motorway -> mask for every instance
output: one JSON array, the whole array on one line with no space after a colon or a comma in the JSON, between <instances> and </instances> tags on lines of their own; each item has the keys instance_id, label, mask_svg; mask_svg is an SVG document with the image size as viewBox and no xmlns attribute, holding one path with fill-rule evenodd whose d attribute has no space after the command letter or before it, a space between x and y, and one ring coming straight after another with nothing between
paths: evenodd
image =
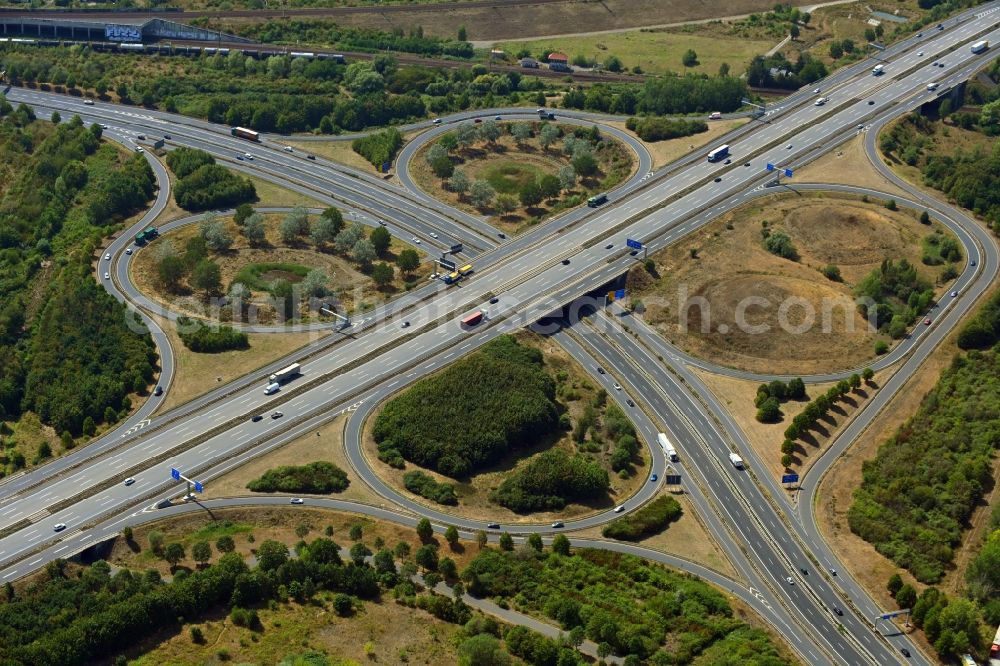
<instances>
[{"instance_id":1,"label":"motorway","mask_svg":"<svg viewBox=\"0 0 1000 666\"><path fill-rule=\"evenodd\" d=\"M625 249L625 237L644 240L655 250L683 236L767 184L766 162L796 166L863 127L880 123L927 99L926 82L967 76L987 59L970 55L964 45L981 35L997 41L996 13L970 18L930 33L920 44L926 56L916 57L916 42L887 55L887 75L873 78L864 62L851 77L841 72L823 85L829 106L813 107L808 95L793 96L780 111L740 135L731 168L694 157L669 170L668 176L646 178L642 168L601 210L579 210L496 247L483 222L439 207L419 216L423 200L375 179L355 178L321 161L311 165L268 145L255 148L254 170L319 189L338 187L335 200L413 231L439 229L480 242L476 276L459 289L445 289L434 283L376 311L369 322L355 325L348 336L329 335L304 365L304 376L273 397L262 396L262 371L232 387L220 387L209 399L167 414L128 437L102 449L89 446L71 455L73 464L57 477L49 465L0 486L0 559L4 581L26 574L48 559L79 550L97 536L96 527L111 517L127 522L152 501L177 495L162 471L170 466L209 473L219 464L230 464L344 410L365 413L393 391L473 350L492 336L529 325L618 276L636 261ZM722 453L731 447L701 403L670 379L672 373L654 361L643 365L651 380L634 371L627 381L649 414L671 414L686 425L677 433L694 484L690 491L711 515L721 517L713 532L733 558L747 561L740 572L767 601L754 604L809 663L893 663L906 638L882 642L854 612L835 622L826 609L847 596L867 618L874 603L842 575L835 583L816 570L807 578L795 573L821 551L789 525L785 499L765 491L754 473L733 474ZM208 124L145 111L129 116L108 105L81 106L81 115L95 123L112 113L125 136L167 126L177 145L199 145L222 157L247 146ZM896 376L930 350L972 304L996 271L997 250L988 236L965 250L982 259L961 278L968 287L928 332L913 338L911 353ZM494 294L500 303L488 307L488 322L475 331L462 330L457 320ZM9 98L44 108L57 104L65 115L66 97L12 89ZM405 499L393 501L409 511L468 529L479 528ZM614 345L592 343L587 354L605 354L605 362L625 378L627 356L613 356ZM278 407L286 418L251 424L247 417ZM607 511L566 526L600 525L612 517ZM369 484L376 484L362 458L351 461ZM944 70L929 63L957 44ZM648 488L626 502L630 510L647 499L654 489ZM524 524L513 531L551 533L548 526ZM972 234L977 224L940 212ZM573 324L570 334L586 340L588 324ZM125 489L119 479L135 475L137 484ZM51 527L61 521L71 527L56 536ZM398 322L401 315L414 324L404 334ZM349 435L361 420L349 419ZM629 335L615 342L624 348ZM653 432L649 421L639 430ZM887 386L878 396L891 397Z\"/></svg>"}]
</instances>

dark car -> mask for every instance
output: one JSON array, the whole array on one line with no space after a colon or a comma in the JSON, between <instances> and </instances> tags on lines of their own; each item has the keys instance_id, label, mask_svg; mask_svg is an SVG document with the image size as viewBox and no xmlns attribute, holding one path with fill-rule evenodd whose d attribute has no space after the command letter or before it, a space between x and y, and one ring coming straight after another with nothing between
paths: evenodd
<instances>
[{"instance_id":1,"label":"dark car","mask_svg":"<svg viewBox=\"0 0 1000 666\"><path fill-rule=\"evenodd\" d=\"M635 406L633 400L629 399L626 400L628 406L633 407Z\"/></svg>"},{"instance_id":2,"label":"dark car","mask_svg":"<svg viewBox=\"0 0 1000 666\"><path fill-rule=\"evenodd\" d=\"M605 370L601 367L597 367L597 372L602 375L605 374Z\"/></svg>"},{"instance_id":3,"label":"dark car","mask_svg":"<svg viewBox=\"0 0 1000 666\"><path fill-rule=\"evenodd\" d=\"M163 391L162 387L158 385L157 385L154 390L154 396L158 396L162 395Z\"/></svg>"},{"instance_id":4,"label":"dark car","mask_svg":"<svg viewBox=\"0 0 1000 666\"><path fill-rule=\"evenodd\" d=\"M801 573L804 575L808 575L808 571L804 568L800 568Z\"/></svg>"},{"instance_id":5,"label":"dark car","mask_svg":"<svg viewBox=\"0 0 1000 666\"><path fill-rule=\"evenodd\" d=\"M252 422L258 422L262 420L264 416L257 414L259 415L255 415L251 418Z\"/></svg>"},{"instance_id":6,"label":"dark car","mask_svg":"<svg viewBox=\"0 0 1000 666\"><path fill-rule=\"evenodd\" d=\"M487 525L488 530L489 529L499 529L500 527L499 523L493 522Z\"/></svg>"},{"instance_id":7,"label":"dark car","mask_svg":"<svg viewBox=\"0 0 1000 666\"><path fill-rule=\"evenodd\" d=\"M843 616L843 610L838 607L833 607L833 612L839 616Z\"/></svg>"},{"instance_id":8,"label":"dark car","mask_svg":"<svg viewBox=\"0 0 1000 666\"><path fill-rule=\"evenodd\" d=\"M499 238L503 239L507 238L506 237L505 233L499 232L498 235Z\"/></svg>"},{"instance_id":9,"label":"dark car","mask_svg":"<svg viewBox=\"0 0 1000 666\"><path fill-rule=\"evenodd\" d=\"M495 304L498 303L499 299L498 297L494 296L489 299L489 303L491 304Z\"/></svg>"},{"instance_id":10,"label":"dark car","mask_svg":"<svg viewBox=\"0 0 1000 666\"><path fill-rule=\"evenodd\" d=\"M901 654L905 657L910 658L911 654L907 648L901 648Z\"/></svg>"},{"instance_id":11,"label":"dark car","mask_svg":"<svg viewBox=\"0 0 1000 666\"><path fill-rule=\"evenodd\" d=\"M731 164L731 159L726 159L724 162L725 165L727 165Z\"/></svg>"},{"instance_id":12,"label":"dark car","mask_svg":"<svg viewBox=\"0 0 1000 666\"><path fill-rule=\"evenodd\" d=\"M722 178L720 177L716 177L714 180L714 182L718 183L721 182Z\"/></svg>"},{"instance_id":13,"label":"dark car","mask_svg":"<svg viewBox=\"0 0 1000 666\"><path fill-rule=\"evenodd\" d=\"M572 262L569 261L571 260L567 258L568 259L563 259L561 263L563 264L561 265L568 265Z\"/></svg>"},{"instance_id":14,"label":"dark car","mask_svg":"<svg viewBox=\"0 0 1000 666\"><path fill-rule=\"evenodd\" d=\"M605 249L611 249L613 248L613 244L610 243L605 246Z\"/></svg>"},{"instance_id":15,"label":"dark car","mask_svg":"<svg viewBox=\"0 0 1000 666\"><path fill-rule=\"evenodd\" d=\"M632 256L636 256L637 255L639 251L636 249L632 249L629 254Z\"/></svg>"},{"instance_id":16,"label":"dark car","mask_svg":"<svg viewBox=\"0 0 1000 666\"><path fill-rule=\"evenodd\" d=\"M652 482L654 482L658 481L658 474L652 474L651 479Z\"/></svg>"},{"instance_id":17,"label":"dark car","mask_svg":"<svg viewBox=\"0 0 1000 666\"><path fill-rule=\"evenodd\" d=\"M306 155L307 159L314 160L316 159L314 155L310 154Z\"/></svg>"},{"instance_id":18,"label":"dark car","mask_svg":"<svg viewBox=\"0 0 1000 666\"><path fill-rule=\"evenodd\" d=\"M552 523L551 528L556 529L558 529L564 527L564 523L560 521Z\"/></svg>"},{"instance_id":19,"label":"dark car","mask_svg":"<svg viewBox=\"0 0 1000 666\"><path fill-rule=\"evenodd\" d=\"M173 137L169 134L164 134L163 136L164 140L171 140L172 138Z\"/></svg>"},{"instance_id":20,"label":"dark car","mask_svg":"<svg viewBox=\"0 0 1000 666\"><path fill-rule=\"evenodd\" d=\"M750 167L751 165L751 163L749 162L747 162L742 166L746 167Z\"/></svg>"}]
</instances>

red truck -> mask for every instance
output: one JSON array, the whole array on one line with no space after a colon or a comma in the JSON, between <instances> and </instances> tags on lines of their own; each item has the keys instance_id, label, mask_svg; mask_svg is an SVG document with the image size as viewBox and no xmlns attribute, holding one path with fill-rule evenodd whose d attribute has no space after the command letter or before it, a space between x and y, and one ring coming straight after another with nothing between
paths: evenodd
<instances>
[{"instance_id":1,"label":"red truck","mask_svg":"<svg viewBox=\"0 0 1000 666\"><path fill-rule=\"evenodd\" d=\"M477 311L464 317L461 321L462 325L466 327L470 327L478 325L483 319L483 311Z\"/></svg>"}]
</instances>

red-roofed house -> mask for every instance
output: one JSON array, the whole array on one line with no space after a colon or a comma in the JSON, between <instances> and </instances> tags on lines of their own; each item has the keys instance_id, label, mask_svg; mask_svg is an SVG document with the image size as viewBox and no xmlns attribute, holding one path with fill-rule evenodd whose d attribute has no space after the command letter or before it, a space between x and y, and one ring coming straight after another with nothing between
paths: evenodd
<instances>
[{"instance_id":1,"label":"red-roofed house","mask_svg":"<svg viewBox=\"0 0 1000 666\"><path fill-rule=\"evenodd\" d=\"M547 59L549 63L560 63L565 65L568 64L568 56L564 54L556 52L548 54Z\"/></svg>"}]
</instances>

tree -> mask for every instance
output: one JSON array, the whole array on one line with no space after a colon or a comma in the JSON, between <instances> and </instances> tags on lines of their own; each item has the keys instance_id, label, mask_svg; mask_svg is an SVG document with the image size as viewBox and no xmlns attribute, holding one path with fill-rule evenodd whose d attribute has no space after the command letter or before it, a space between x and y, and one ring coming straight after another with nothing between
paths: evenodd
<instances>
[{"instance_id":1,"label":"tree","mask_svg":"<svg viewBox=\"0 0 1000 666\"><path fill-rule=\"evenodd\" d=\"M205 241L207 247L213 251L218 252L222 252L227 250L232 246L233 240L225 228L223 224L214 213L209 212L204 215L200 227L200 235Z\"/></svg>"},{"instance_id":2,"label":"tree","mask_svg":"<svg viewBox=\"0 0 1000 666\"><path fill-rule=\"evenodd\" d=\"M185 273L185 266L183 260L176 255L172 255L161 258L157 265L157 273L160 283L169 291L176 292Z\"/></svg>"},{"instance_id":3,"label":"tree","mask_svg":"<svg viewBox=\"0 0 1000 666\"><path fill-rule=\"evenodd\" d=\"M235 544L233 538L228 535L224 535L217 540L215 546L218 551L223 554L233 552L235 549Z\"/></svg>"},{"instance_id":4,"label":"tree","mask_svg":"<svg viewBox=\"0 0 1000 666\"><path fill-rule=\"evenodd\" d=\"M495 191L488 181L478 179L472 183L470 190L470 202L476 207L480 209L485 209L491 205L496 194Z\"/></svg>"},{"instance_id":5,"label":"tree","mask_svg":"<svg viewBox=\"0 0 1000 666\"><path fill-rule=\"evenodd\" d=\"M130 526L126 526L122 531L122 536L125 541L129 543L133 542L133 530Z\"/></svg>"},{"instance_id":6,"label":"tree","mask_svg":"<svg viewBox=\"0 0 1000 666\"><path fill-rule=\"evenodd\" d=\"M843 56L843 48L840 42L836 40L830 43L829 50L830 56L835 59L838 59Z\"/></svg>"},{"instance_id":7,"label":"tree","mask_svg":"<svg viewBox=\"0 0 1000 666\"><path fill-rule=\"evenodd\" d=\"M623 69L623 65L620 59L614 55L610 55L603 61L603 67L608 71L615 73L621 72Z\"/></svg>"},{"instance_id":8,"label":"tree","mask_svg":"<svg viewBox=\"0 0 1000 666\"><path fill-rule=\"evenodd\" d=\"M427 518L423 518L417 523L416 532L421 541L426 543L433 537L433 529L431 523Z\"/></svg>"},{"instance_id":9,"label":"tree","mask_svg":"<svg viewBox=\"0 0 1000 666\"><path fill-rule=\"evenodd\" d=\"M895 599L900 609L901 608L912 608L917 599L917 591L909 584L903 584L895 594Z\"/></svg>"},{"instance_id":10,"label":"tree","mask_svg":"<svg viewBox=\"0 0 1000 666\"><path fill-rule=\"evenodd\" d=\"M445 538L451 548L454 549L457 545L459 541L459 534L457 529L454 525L449 525L446 529L444 535Z\"/></svg>"},{"instance_id":11,"label":"tree","mask_svg":"<svg viewBox=\"0 0 1000 666\"><path fill-rule=\"evenodd\" d=\"M356 566L360 566L364 564L365 559L369 553L369 551L363 542L357 542L352 545L349 551L351 560Z\"/></svg>"},{"instance_id":12,"label":"tree","mask_svg":"<svg viewBox=\"0 0 1000 666\"><path fill-rule=\"evenodd\" d=\"M294 288L290 282L284 279L280 279L275 281L271 287L271 293L273 297L276 308L281 316L286 320L293 318L296 312L297 300Z\"/></svg>"},{"instance_id":13,"label":"tree","mask_svg":"<svg viewBox=\"0 0 1000 666\"><path fill-rule=\"evenodd\" d=\"M457 566L454 560L449 557L443 557L438 563L438 571L444 576L446 580L452 580L456 579L458 575Z\"/></svg>"},{"instance_id":14,"label":"tree","mask_svg":"<svg viewBox=\"0 0 1000 666\"><path fill-rule=\"evenodd\" d=\"M364 268L368 268L376 257L376 253L375 248L371 241L367 239L361 239L353 246L350 257Z\"/></svg>"},{"instance_id":15,"label":"tree","mask_svg":"<svg viewBox=\"0 0 1000 666\"><path fill-rule=\"evenodd\" d=\"M372 276L374 283L380 288L384 288L392 283L394 276L394 271L391 265L385 262L379 262L373 266Z\"/></svg>"},{"instance_id":16,"label":"tree","mask_svg":"<svg viewBox=\"0 0 1000 666\"><path fill-rule=\"evenodd\" d=\"M419 255L414 248L406 248L399 253L396 262L397 266L405 273L410 273L418 267L420 263Z\"/></svg>"},{"instance_id":17,"label":"tree","mask_svg":"<svg viewBox=\"0 0 1000 666\"><path fill-rule=\"evenodd\" d=\"M457 41L462 42L467 41L467 31L465 25L460 25L457 30Z\"/></svg>"},{"instance_id":18,"label":"tree","mask_svg":"<svg viewBox=\"0 0 1000 666\"><path fill-rule=\"evenodd\" d=\"M484 549L487 545L488 541L488 537L487 533L483 530L478 530L476 533L476 538L477 546L480 551Z\"/></svg>"},{"instance_id":19,"label":"tree","mask_svg":"<svg viewBox=\"0 0 1000 666\"><path fill-rule=\"evenodd\" d=\"M334 234L339 233L339 231L343 229L344 225L344 221L342 213L337 207L329 207L324 210L320 217L333 223L334 227Z\"/></svg>"},{"instance_id":20,"label":"tree","mask_svg":"<svg viewBox=\"0 0 1000 666\"><path fill-rule=\"evenodd\" d=\"M462 195L469 190L471 184L470 181L464 172L460 170L455 170L448 182L448 188L452 191L460 195Z\"/></svg>"},{"instance_id":21,"label":"tree","mask_svg":"<svg viewBox=\"0 0 1000 666\"><path fill-rule=\"evenodd\" d=\"M309 271L301 283L302 292L307 296L318 297L322 297L328 294L327 284L329 279L326 273L321 269L316 268Z\"/></svg>"},{"instance_id":22,"label":"tree","mask_svg":"<svg viewBox=\"0 0 1000 666\"><path fill-rule=\"evenodd\" d=\"M559 534L553 539L552 546L552 552L564 556L570 556L570 543L568 538L564 534Z\"/></svg>"},{"instance_id":23,"label":"tree","mask_svg":"<svg viewBox=\"0 0 1000 666\"><path fill-rule=\"evenodd\" d=\"M887 585L887 589L894 598L896 594L902 587L903 583L902 579L899 573L894 573L889 579Z\"/></svg>"},{"instance_id":24,"label":"tree","mask_svg":"<svg viewBox=\"0 0 1000 666\"><path fill-rule=\"evenodd\" d=\"M537 552L541 552L543 548L543 545L541 537L538 533L533 533L528 536L527 541L527 545Z\"/></svg>"},{"instance_id":25,"label":"tree","mask_svg":"<svg viewBox=\"0 0 1000 666\"><path fill-rule=\"evenodd\" d=\"M792 40L794 40L798 38L800 34L800 30L798 26L793 23L789 29L789 34Z\"/></svg>"},{"instance_id":26,"label":"tree","mask_svg":"<svg viewBox=\"0 0 1000 666\"><path fill-rule=\"evenodd\" d=\"M266 240L266 230L264 218L260 213L254 213L245 219L242 228L242 233L251 246L259 246L264 244Z\"/></svg>"},{"instance_id":27,"label":"tree","mask_svg":"<svg viewBox=\"0 0 1000 666\"><path fill-rule=\"evenodd\" d=\"M280 542L273 540L266 540L260 544L257 550L258 567L263 571L272 571L277 569L283 564L288 561L289 553L287 546Z\"/></svg>"},{"instance_id":28,"label":"tree","mask_svg":"<svg viewBox=\"0 0 1000 666\"><path fill-rule=\"evenodd\" d=\"M193 268L190 280L193 287L203 291L208 294L217 292L221 286L221 271L218 264L208 259L203 259Z\"/></svg>"},{"instance_id":29,"label":"tree","mask_svg":"<svg viewBox=\"0 0 1000 666\"><path fill-rule=\"evenodd\" d=\"M339 252L346 254L350 252L354 247L356 243L365 238L367 234L366 229L362 224L356 222L338 233L334 241L336 247Z\"/></svg>"},{"instance_id":30,"label":"tree","mask_svg":"<svg viewBox=\"0 0 1000 666\"><path fill-rule=\"evenodd\" d=\"M147 537L150 547L153 552L158 554L162 551L164 536L161 532L154 530L149 533Z\"/></svg>"},{"instance_id":31,"label":"tree","mask_svg":"<svg viewBox=\"0 0 1000 666\"><path fill-rule=\"evenodd\" d=\"M494 203L494 207L497 213L501 216L505 216L514 211L518 205L518 201L512 195L506 194L498 194Z\"/></svg>"},{"instance_id":32,"label":"tree","mask_svg":"<svg viewBox=\"0 0 1000 666\"><path fill-rule=\"evenodd\" d=\"M514 544L512 536L506 532L502 532L499 538L499 545L501 549L505 551L509 551L513 550Z\"/></svg>"},{"instance_id":33,"label":"tree","mask_svg":"<svg viewBox=\"0 0 1000 666\"><path fill-rule=\"evenodd\" d=\"M570 164L561 168L558 173L558 177L560 185L563 190L571 190L576 184L576 179L577 175L575 170Z\"/></svg>"},{"instance_id":34,"label":"tree","mask_svg":"<svg viewBox=\"0 0 1000 666\"><path fill-rule=\"evenodd\" d=\"M556 142L560 135L560 131L558 127L554 125L546 123L542 127L539 133L538 141L543 150L547 150L549 146Z\"/></svg>"},{"instance_id":35,"label":"tree","mask_svg":"<svg viewBox=\"0 0 1000 666\"><path fill-rule=\"evenodd\" d=\"M788 454L783 454L781 458L781 465L786 468L790 467L793 461L792 455Z\"/></svg>"},{"instance_id":36,"label":"tree","mask_svg":"<svg viewBox=\"0 0 1000 666\"><path fill-rule=\"evenodd\" d=\"M862 378L866 383L870 383L874 376L874 371L869 366L862 371Z\"/></svg>"},{"instance_id":37,"label":"tree","mask_svg":"<svg viewBox=\"0 0 1000 666\"><path fill-rule=\"evenodd\" d=\"M526 123L514 123L511 127L511 133L518 145L521 145L529 139L531 135L531 127Z\"/></svg>"},{"instance_id":38,"label":"tree","mask_svg":"<svg viewBox=\"0 0 1000 666\"><path fill-rule=\"evenodd\" d=\"M349 615L353 609L353 600L349 595L342 593L338 593L334 595L332 604L334 609L337 614L343 617Z\"/></svg>"},{"instance_id":39,"label":"tree","mask_svg":"<svg viewBox=\"0 0 1000 666\"><path fill-rule=\"evenodd\" d=\"M164 559L171 564L172 567L176 567L179 562L185 558L185 550L182 544L176 542L172 542L166 546L163 555Z\"/></svg>"},{"instance_id":40,"label":"tree","mask_svg":"<svg viewBox=\"0 0 1000 666\"><path fill-rule=\"evenodd\" d=\"M551 174L546 174L538 179L538 183L539 189L544 199L552 199L557 197L562 189L559 177Z\"/></svg>"},{"instance_id":41,"label":"tree","mask_svg":"<svg viewBox=\"0 0 1000 666\"><path fill-rule=\"evenodd\" d=\"M236 282L231 285L228 295L231 300L241 303L245 303L249 301L252 296L252 291L241 282Z\"/></svg>"},{"instance_id":42,"label":"tree","mask_svg":"<svg viewBox=\"0 0 1000 666\"><path fill-rule=\"evenodd\" d=\"M376 253L378 257L383 257L389 249L391 241L391 234L385 226L378 226L370 233L369 240L371 241Z\"/></svg>"},{"instance_id":43,"label":"tree","mask_svg":"<svg viewBox=\"0 0 1000 666\"><path fill-rule=\"evenodd\" d=\"M765 400L760 406L755 417L759 422L766 423L773 423L779 421L781 416L780 404L776 398L770 397Z\"/></svg>"},{"instance_id":44,"label":"tree","mask_svg":"<svg viewBox=\"0 0 1000 666\"><path fill-rule=\"evenodd\" d=\"M572 158L571 163L576 174L582 178L593 176L598 173L598 162L592 153L588 151L577 154Z\"/></svg>"},{"instance_id":45,"label":"tree","mask_svg":"<svg viewBox=\"0 0 1000 666\"><path fill-rule=\"evenodd\" d=\"M795 400L800 400L806 398L806 390L804 382L801 378L796 377L790 380L787 384L787 398Z\"/></svg>"},{"instance_id":46,"label":"tree","mask_svg":"<svg viewBox=\"0 0 1000 666\"><path fill-rule=\"evenodd\" d=\"M349 531L349 538L353 541L358 541L362 539L363 535L363 529L362 525L358 523L355 523L350 526Z\"/></svg>"},{"instance_id":47,"label":"tree","mask_svg":"<svg viewBox=\"0 0 1000 666\"><path fill-rule=\"evenodd\" d=\"M699 64L698 58L696 52L692 49L688 49L682 56L682 64L686 67L693 67Z\"/></svg>"},{"instance_id":48,"label":"tree","mask_svg":"<svg viewBox=\"0 0 1000 666\"><path fill-rule=\"evenodd\" d=\"M198 541L192 545L192 557L198 564L203 565L209 561L212 555L211 546L207 541Z\"/></svg>"},{"instance_id":49,"label":"tree","mask_svg":"<svg viewBox=\"0 0 1000 666\"><path fill-rule=\"evenodd\" d=\"M201 628L197 626L191 626L189 631L192 642L197 644L201 644L205 641L203 632Z\"/></svg>"},{"instance_id":50,"label":"tree","mask_svg":"<svg viewBox=\"0 0 1000 666\"><path fill-rule=\"evenodd\" d=\"M519 198L522 205L529 208L538 205L542 200L542 194L537 182L527 182L519 189Z\"/></svg>"},{"instance_id":51,"label":"tree","mask_svg":"<svg viewBox=\"0 0 1000 666\"><path fill-rule=\"evenodd\" d=\"M794 442L790 439L786 439L782 442L781 449L782 454L791 455L794 451Z\"/></svg>"},{"instance_id":52,"label":"tree","mask_svg":"<svg viewBox=\"0 0 1000 666\"><path fill-rule=\"evenodd\" d=\"M312 225L310 231L310 240L318 247L333 242L342 229L343 225L342 220L339 224L336 220L325 216L325 214L317 219ZM327 209L336 211L339 216L337 209Z\"/></svg>"},{"instance_id":53,"label":"tree","mask_svg":"<svg viewBox=\"0 0 1000 666\"><path fill-rule=\"evenodd\" d=\"M459 661L460 666L509 666L511 659L507 652L502 647L498 639L488 633L479 633L464 640L458 647Z\"/></svg>"},{"instance_id":54,"label":"tree","mask_svg":"<svg viewBox=\"0 0 1000 666\"><path fill-rule=\"evenodd\" d=\"M247 203L242 203L237 206L234 213L234 223L240 226L255 212L252 206Z\"/></svg>"},{"instance_id":55,"label":"tree","mask_svg":"<svg viewBox=\"0 0 1000 666\"><path fill-rule=\"evenodd\" d=\"M436 571L438 567L438 560L437 549L434 544L426 544L417 549L414 555L414 560L417 565L429 571Z\"/></svg>"},{"instance_id":56,"label":"tree","mask_svg":"<svg viewBox=\"0 0 1000 666\"><path fill-rule=\"evenodd\" d=\"M498 124L493 120L486 120L479 129L479 134L481 138L492 144L501 136L501 130Z\"/></svg>"},{"instance_id":57,"label":"tree","mask_svg":"<svg viewBox=\"0 0 1000 666\"><path fill-rule=\"evenodd\" d=\"M472 123L464 122L458 126L455 134L457 145L465 149L475 143L478 137L478 131Z\"/></svg>"}]
</instances>

